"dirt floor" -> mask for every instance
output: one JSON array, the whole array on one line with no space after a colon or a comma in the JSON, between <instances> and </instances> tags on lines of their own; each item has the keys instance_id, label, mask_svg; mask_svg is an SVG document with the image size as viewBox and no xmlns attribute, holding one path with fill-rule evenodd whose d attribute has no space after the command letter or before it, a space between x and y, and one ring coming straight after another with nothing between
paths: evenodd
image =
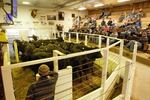
<instances>
[{"instance_id":1,"label":"dirt floor","mask_svg":"<svg viewBox=\"0 0 150 100\"><path fill-rule=\"evenodd\" d=\"M16 100L25 100L26 95L29 87L31 84L35 82L35 75L32 70L25 68L27 69L21 68L17 68L12 71L13 77L13 81L15 94Z\"/></svg>"}]
</instances>

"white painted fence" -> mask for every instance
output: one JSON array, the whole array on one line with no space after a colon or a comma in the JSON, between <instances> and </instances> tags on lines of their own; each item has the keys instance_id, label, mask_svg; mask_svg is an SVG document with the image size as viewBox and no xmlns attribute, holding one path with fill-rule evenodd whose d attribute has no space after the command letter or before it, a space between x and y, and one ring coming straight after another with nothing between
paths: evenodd
<instances>
[{"instance_id":1,"label":"white painted fence","mask_svg":"<svg viewBox=\"0 0 150 100\"><path fill-rule=\"evenodd\" d=\"M76 38L76 42L79 43L79 39L78 35L80 34L86 35L85 36L85 45L87 45L87 37L88 35L93 36L98 36L99 38L99 42L97 46L98 47L101 49L96 49L82 52L65 55L61 56L57 56L49 58L42 59L33 61L19 63L10 65L6 64L3 66L2 67L2 71L3 81L5 93L6 100L15 100L13 85L12 80L11 70L15 68L23 67L32 65L37 64L39 64L52 61L55 63L57 63L59 59L60 60L75 57L92 53L97 52L101 52L103 56L103 59L104 63L102 67L102 80L101 87L98 89L78 99L79 100L106 100L107 96L109 95L109 91L111 91L116 83L118 79L120 76L120 66L122 66L121 64L123 49L123 41L119 39L111 37L103 36L95 34L77 33L79 34L73 33L77 35ZM72 83L70 82L68 82L72 80L72 76L71 74L72 70L71 68L63 70L57 72L60 74L57 84L55 100L71 100L72 98ZM109 56L109 49L119 44L120 44L120 49L119 53L120 61L119 65L118 65L109 77L107 80L107 72ZM131 90L129 87L132 88L132 82L134 77L132 74L131 80L127 81L129 82L124 82L124 87L125 87L124 91L126 91L121 94L127 99L124 100L130 100L131 92ZM100 39L105 38L106 38L106 46L105 48L101 48L102 40ZM115 39L118 41L114 43L115 44L109 45L109 39ZM130 63L134 64L136 57L136 55L134 55L133 59ZM65 83L61 78L63 76L63 79L65 78L67 83L62 85L60 84ZM71 42L71 33L69 33L69 36L68 41ZM66 36L63 31L62 35L63 39L66 37ZM136 54L137 44L135 46L134 54ZM67 70L70 75L66 76L68 75L64 76L63 75L63 74L67 73ZM57 68L53 68L57 71L59 69ZM57 66L55 65L55 67L59 67ZM129 93L126 92L129 91L130 91ZM132 69L135 70L135 69L136 68ZM134 72L134 71L132 72L133 74ZM130 64L129 66L131 66ZM131 70L129 71L131 72Z\"/></svg>"},{"instance_id":2,"label":"white painted fence","mask_svg":"<svg viewBox=\"0 0 150 100\"><path fill-rule=\"evenodd\" d=\"M65 69L58 71L58 76L59 74L58 79L56 84L55 95L55 100L71 100L73 98L72 95L73 97L72 92L72 86L73 88L72 83L72 67L70 66L68 66L67 69Z\"/></svg>"}]
</instances>

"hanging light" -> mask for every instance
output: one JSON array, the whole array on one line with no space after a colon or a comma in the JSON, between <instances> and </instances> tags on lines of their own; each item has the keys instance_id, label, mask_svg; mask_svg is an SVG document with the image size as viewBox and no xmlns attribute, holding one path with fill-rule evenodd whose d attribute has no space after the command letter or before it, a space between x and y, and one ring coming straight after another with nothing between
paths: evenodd
<instances>
[{"instance_id":1,"label":"hanging light","mask_svg":"<svg viewBox=\"0 0 150 100\"><path fill-rule=\"evenodd\" d=\"M79 8L77 9L79 10L86 10L86 8L82 6Z\"/></svg>"},{"instance_id":2,"label":"hanging light","mask_svg":"<svg viewBox=\"0 0 150 100\"><path fill-rule=\"evenodd\" d=\"M119 0L116 2L124 2L129 1L131 0Z\"/></svg>"},{"instance_id":3,"label":"hanging light","mask_svg":"<svg viewBox=\"0 0 150 100\"><path fill-rule=\"evenodd\" d=\"M26 5L30 5L32 3L25 1L23 1L22 4Z\"/></svg>"},{"instance_id":4,"label":"hanging light","mask_svg":"<svg viewBox=\"0 0 150 100\"><path fill-rule=\"evenodd\" d=\"M95 4L94 7L100 7L105 5L102 3L97 3L99 4Z\"/></svg>"}]
</instances>

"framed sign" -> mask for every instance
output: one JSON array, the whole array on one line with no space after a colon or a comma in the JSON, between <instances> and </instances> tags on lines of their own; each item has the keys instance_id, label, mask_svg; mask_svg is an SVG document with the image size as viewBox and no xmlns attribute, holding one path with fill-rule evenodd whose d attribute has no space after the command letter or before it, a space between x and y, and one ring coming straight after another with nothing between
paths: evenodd
<instances>
[{"instance_id":1,"label":"framed sign","mask_svg":"<svg viewBox=\"0 0 150 100\"><path fill-rule=\"evenodd\" d=\"M56 20L56 16L54 15L47 15L47 20Z\"/></svg>"},{"instance_id":2,"label":"framed sign","mask_svg":"<svg viewBox=\"0 0 150 100\"><path fill-rule=\"evenodd\" d=\"M58 20L64 20L65 16L65 13L63 12L58 12Z\"/></svg>"}]
</instances>

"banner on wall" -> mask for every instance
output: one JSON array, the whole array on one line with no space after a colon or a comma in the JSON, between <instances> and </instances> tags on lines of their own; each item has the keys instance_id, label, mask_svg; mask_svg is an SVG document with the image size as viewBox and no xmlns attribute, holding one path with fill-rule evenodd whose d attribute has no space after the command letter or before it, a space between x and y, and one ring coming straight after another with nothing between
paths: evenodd
<instances>
[{"instance_id":1,"label":"banner on wall","mask_svg":"<svg viewBox=\"0 0 150 100\"><path fill-rule=\"evenodd\" d=\"M6 39L6 34L4 32L0 32L0 42L4 43L8 42L7 37Z\"/></svg>"}]
</instances>

